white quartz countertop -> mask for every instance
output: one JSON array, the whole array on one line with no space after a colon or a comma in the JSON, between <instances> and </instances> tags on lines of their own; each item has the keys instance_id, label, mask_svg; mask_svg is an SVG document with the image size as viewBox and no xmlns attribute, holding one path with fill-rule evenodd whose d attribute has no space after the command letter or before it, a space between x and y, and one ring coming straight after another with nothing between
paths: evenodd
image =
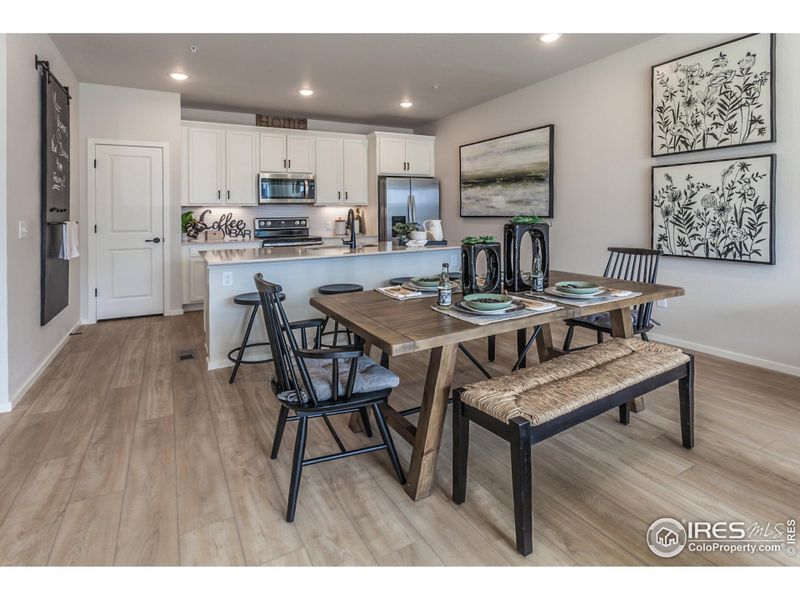
<instances>
[{"instance_id":1,"label":"white quartz countertop","mask_svg":"<svg viewBox=\"0 0 800 600\"><path fill-rule=\"evenodd\" d=\"M395 246L390 243L370 244L353 250L348 247L329 247L323 246L295 247L255 248L204 251L200 253L206 261L209 267L222 266L230 266L238 264L259 263L279 261L325 259L336 259L363 256L380 256L409 254L421 252L448 251L460 250L460 246L434 246L418 248L411 248Z\"/></svg>"},{"instance_id":2,"label":"white quartz countertop","mask_svg":"<svg viewBox=\"0 0 800 600\"><path fill-rule=\"evenodd\" d=\"M255 244L260 245L263 240L259 238L229 237L219 240L206 240L201 237L200 239L193 239L184 235L182 238L182 245L213 245L238 244ZM349 235L344 236L321 236L323 240L336 240L349 239ZM373 241L377 239L377 235L372 235L358 234L357 237L358 240L364 239Z\"/></svg>"}]
</instances>

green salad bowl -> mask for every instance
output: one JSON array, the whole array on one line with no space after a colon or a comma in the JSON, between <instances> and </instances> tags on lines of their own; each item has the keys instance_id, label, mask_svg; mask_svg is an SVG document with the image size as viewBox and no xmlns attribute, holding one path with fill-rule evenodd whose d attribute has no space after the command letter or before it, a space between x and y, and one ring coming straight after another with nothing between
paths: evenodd
<instances>
[{"instance_id":1,"label":"green salad bowl","mask_svg":"<svg viewBox=\"0 0 800 600\"><path fill-rule=\"evenodd\" d=\"M513 299L509 296L501 294L480 293L464 295L463 301L466 305L474 310L485 311L492 311L504 309L510 307L513 303Z\"/></svg>"},{"instance_id":2,"label":"green salad bowl","mask_svg":"<svg viewBox=\"0 0 800 600\"><path fill-rule=\"evenodd\" d=\"M422 276L412 278L411 281L415 286L426 288L437 288L439 283L439 276Z\"/></svg>"},{"instance_id":3,"label":"green salad bowl","mask_svg":"<svg viewBox=\"0 0 800 600\"><path fill-rule=\"evenodd\" d=\"M601 290L601 287L594 283L586 281L563 281L555 283L555 287L561 292L573 294L594 294Z\"/></svg>"}]
</instances>

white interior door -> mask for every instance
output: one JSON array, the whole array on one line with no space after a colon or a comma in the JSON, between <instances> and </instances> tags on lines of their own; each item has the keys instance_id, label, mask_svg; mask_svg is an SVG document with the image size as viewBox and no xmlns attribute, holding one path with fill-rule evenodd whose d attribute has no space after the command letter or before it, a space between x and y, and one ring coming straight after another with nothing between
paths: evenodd
<instances>
[{"instance_id":1,"label":"white interior door","mask_svg":"<svg viewBox=\"0 0 800 600\"><path fill-rule=\"evenodd\" d=\"M95 150L96 166L95 178L97 273L96 306L98 319L105 319L163 313L163 249L164 245L163 200L163 152L162 148L116 145L97 145Z\"/></svg>"}]
</instances>

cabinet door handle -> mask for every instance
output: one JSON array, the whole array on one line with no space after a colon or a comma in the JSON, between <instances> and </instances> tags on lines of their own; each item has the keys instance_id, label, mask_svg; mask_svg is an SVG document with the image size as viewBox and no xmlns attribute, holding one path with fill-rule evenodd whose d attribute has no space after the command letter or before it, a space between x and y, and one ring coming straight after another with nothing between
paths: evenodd
<instances>
[{"instance_id":1,"label":"cabinet door handle","mask_svg":"<svg viewBox=\"0 0 800 600\"><path fill-rule=\"evenodd\" d=\"M221 192L222 191L218 190L218 199L221 199Z\"/></svg>"},{"instance_id":2,"label":"cabinet door handle","mask_svg":"<svg viewBox=\"0 0 800 600\"><path fill-rule=\"evenodd\" d=\"M286 163L286 159L283 159L283 168L286 168L287 167Z\"/></svg>"},{"instance_id":3,"label":"cabinet door handle","mask_svg":"<svg viewBox=\"0 0 800 600\"><path fill-rule=\"evenodd\" d=\"M288 159L288 168L291 168L291 159Z\"/></svg>"},{"instance_id":4,"label":"cabinet door handle","mask_svg":"<svg viewBox=\"0 0 800 600\"><path fill-rule=\"evenodd\" d=\"M341 192L337 192L337 195L338 199L341 199Z\"/></svg>"},{"instance_id":5,"label":"cabinet door handle","mask_svg":"<svg viewBox=\"0 0 800 600\"><path fill-rule=\"evenodd\" d=\"M349 199L348 198L348 193L349 192L345 191L345 200Z\"/></svg>"},{"instance_id":6,"label":"cabinet door handle","mask_svg":"<svg viewBox=\"0 0 800 600\"><path fill-rule=\"evenodd\" d=\"M231 191L227 190L227 199L230 200L231 196L230 197L230 192Z\"/></svg>"}]
</instances>

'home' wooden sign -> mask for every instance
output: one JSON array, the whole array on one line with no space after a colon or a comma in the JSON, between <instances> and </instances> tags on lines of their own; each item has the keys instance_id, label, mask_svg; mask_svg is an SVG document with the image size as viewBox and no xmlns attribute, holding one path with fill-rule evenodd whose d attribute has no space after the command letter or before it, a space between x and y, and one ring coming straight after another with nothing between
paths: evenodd
<instances>
[{"instance_id":1,"label":"'home' wooden sign","mask_svg":"<svg viewBox=\"0 0 800 600\"><path fill-rule=\"evenodd\" d=\"M305 130L307 129L307 118L300 118L277 116L268 116L270 115L256 114L256 125L263 127L283 128Z\"/></svg>"}]
</instances>

